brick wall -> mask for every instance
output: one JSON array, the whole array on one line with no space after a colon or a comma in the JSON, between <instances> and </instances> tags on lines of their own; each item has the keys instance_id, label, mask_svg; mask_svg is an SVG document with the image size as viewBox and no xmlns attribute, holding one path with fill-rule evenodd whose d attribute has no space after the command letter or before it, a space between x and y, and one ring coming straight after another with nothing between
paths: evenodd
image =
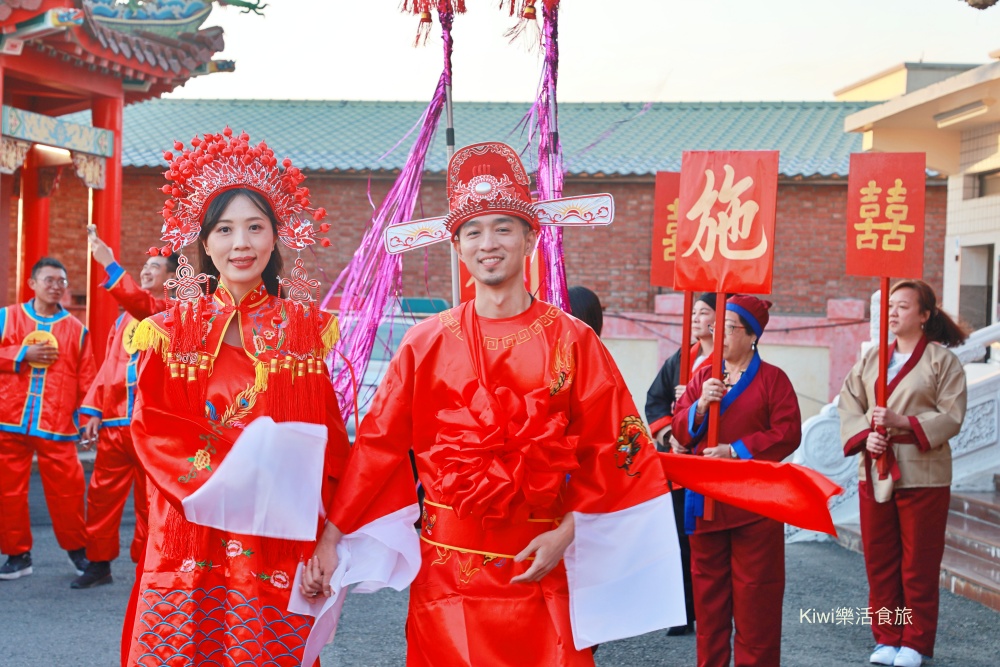
<instances>
[{"instance_id":1,"label":"brick wall","mask_svg":"<svg viewBox=\"0 0 1000 667\"><path fill-rule=\"evenodd\" d=\"M779 186L774 294L775 312L804 315L825 315L828 298L869 298L878 281L844 276L844 218L846 206L846 183L820 184L785 182ZM567 196L599 191L611 192L616 198L616 223L600 230L574 229L564 231L568 282L590 286L598 293L609 311L654 312L654 295L670 291L648 287L653 199L652 179L601 179L571 179L564 190ZM313 201L330 211L329 220L337 233L332 247L303 253L309 273L327 286L344 267L359 244L371 213L368 178L315 172L308 179ZM124 179L120 260L128 271L136 272L145 260L148 247L158 243L163 196L158 189L164 182L159 170L127 168ZM66 169L51 206L50 253L66 263L75 295L85 293L87 188ZM417 251L404 255L403 295L450 298L448 248L441 244L425 252ZM940 292L942 281L945 224L946 187L932 186L926 192L925 279ZM445 212L444 180L432 176L425 181L416 215L426 217ZM370 180L372 201L379 203L391 185L391 177ZM10 275L7 302L13 301L14 276ZM11 256L16 248L16 227L11 232ZM12 203L11 224L16 226L16 201ZM293 254L286 254L286 268L292 264Z\"/></svg>"}]
</instances>

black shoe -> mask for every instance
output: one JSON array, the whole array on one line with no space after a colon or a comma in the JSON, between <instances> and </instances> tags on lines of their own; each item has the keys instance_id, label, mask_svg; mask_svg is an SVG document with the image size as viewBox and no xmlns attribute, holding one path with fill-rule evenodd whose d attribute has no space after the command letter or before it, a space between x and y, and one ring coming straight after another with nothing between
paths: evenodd
<instances>
[{"instance_id":1,"label":"black shoe","mask_svg":"<svg viewBox=\"0 0 1000 667\"><path fill-rule=\"evenodd\" d=\"M71 589L85 589L113 583L109 561L98 561L96 562L89 562L83 574L75 579L70 585Z\"/></svg>"},{"instance_id":2,"label":"black shoe","mask_svg":"<svg viewBox=\"0 0 1000 667\"><path fill-rule=\"evenodd\" d=\"M689 634L693 632L693 627L691 623L686 625L674 626L667 630L667 636L681 636Z\"/></svg>"},{"instance_id":3,"label":"black shoe","mask_svg":"<svg viewBox=\"0 0 1000 667\"><path fill-rule=\"evenodd\" d=\"M31 555L30 551L22 554L8 557L6 562L0 569L0 580L13 580L25 576L31 575L33 571Z\"/></svg>"},{"instance_id":4,"label":"black shoe","mask_svg":"<svg viewBox=\"0 0 1000 667\"><path fill-rule=\"evenodd\" d=\"M88 565L88 561L85 556L86 550L84 547L79 549L71 550L67 550L68 557L78 576L82 576L86 570Z\"/></svg>"}]
</instances>

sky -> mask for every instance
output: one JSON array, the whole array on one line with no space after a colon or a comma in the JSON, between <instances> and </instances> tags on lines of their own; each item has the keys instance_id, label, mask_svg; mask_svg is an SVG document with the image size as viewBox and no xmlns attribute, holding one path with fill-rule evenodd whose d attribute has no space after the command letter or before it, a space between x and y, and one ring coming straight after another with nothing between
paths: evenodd
<instances>
[{"instance_id":1,"label":"sky","mask_svg":"<svg viewBox=\"0 0 1000 667\"><path fill-rule=\"evenodd\" d=\"M990 52L1000 48L1000 6L979 11L958 0L602 0L562 0L560 14L560 101L627 101L638 102L800 100L832 100L833 91L902 62L986 63ZM398 11L399 0L269 0L263 16L242 13L236 7L217 7L204 26L222 25L227 48L215 58L236 60L236 72L196 78L168 97L372 100L429 100L443 66L439 24L424 47L412 47L418 19ZM466 0L469 11L455 19L454 98L460 101L526 101L535 97L541 64L538 49L529 52L525 39L511 45L503 36L514 20L496 8L499 0Z\"/></svg>"}]
</instances>

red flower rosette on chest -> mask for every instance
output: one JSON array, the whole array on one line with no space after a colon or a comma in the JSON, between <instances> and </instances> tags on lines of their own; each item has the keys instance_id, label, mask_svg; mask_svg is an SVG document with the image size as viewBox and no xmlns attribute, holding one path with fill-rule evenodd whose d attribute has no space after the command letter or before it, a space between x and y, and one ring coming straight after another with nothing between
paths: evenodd
<instances>
[{"instance_id":1,"label":"red flower rosette on chest","mask_svg":"<svg viewBox=\"0 0 1000 667\"><path fill-rule=\"evenodd\" d=\"M481 517L484 527L511 519L526 519L532 511L547 509L555 503L566 480L566 475L579 467L576 455L576 437L564 434L569 420L564 411L550 411L551 400L548 387L539 388L525 396L501 385L489 390L477 380L472 380L462 389L462 399L455 408L437 412L438 432L436 441L426 456L437 473L431 494L436 501L451 506L459 518L474 516Z\"/></svg>"}]
</instances>

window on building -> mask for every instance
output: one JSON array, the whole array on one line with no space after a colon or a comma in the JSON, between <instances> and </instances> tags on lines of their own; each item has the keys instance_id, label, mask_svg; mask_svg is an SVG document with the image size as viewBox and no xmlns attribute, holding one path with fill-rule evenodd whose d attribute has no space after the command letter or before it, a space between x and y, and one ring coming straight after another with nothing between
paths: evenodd
<instances>
[{"instance_id":1,"label":"window on building","mask_svg":"<svg viewBox=\"0 0 1000 667\"><path fill-rule=\"evenodd\" d=\"M1000 170L993 170L995 171L985 172L978 175L978 197L983 197L996 195L1000 195Z\"/></svg>"}]
</instances>

